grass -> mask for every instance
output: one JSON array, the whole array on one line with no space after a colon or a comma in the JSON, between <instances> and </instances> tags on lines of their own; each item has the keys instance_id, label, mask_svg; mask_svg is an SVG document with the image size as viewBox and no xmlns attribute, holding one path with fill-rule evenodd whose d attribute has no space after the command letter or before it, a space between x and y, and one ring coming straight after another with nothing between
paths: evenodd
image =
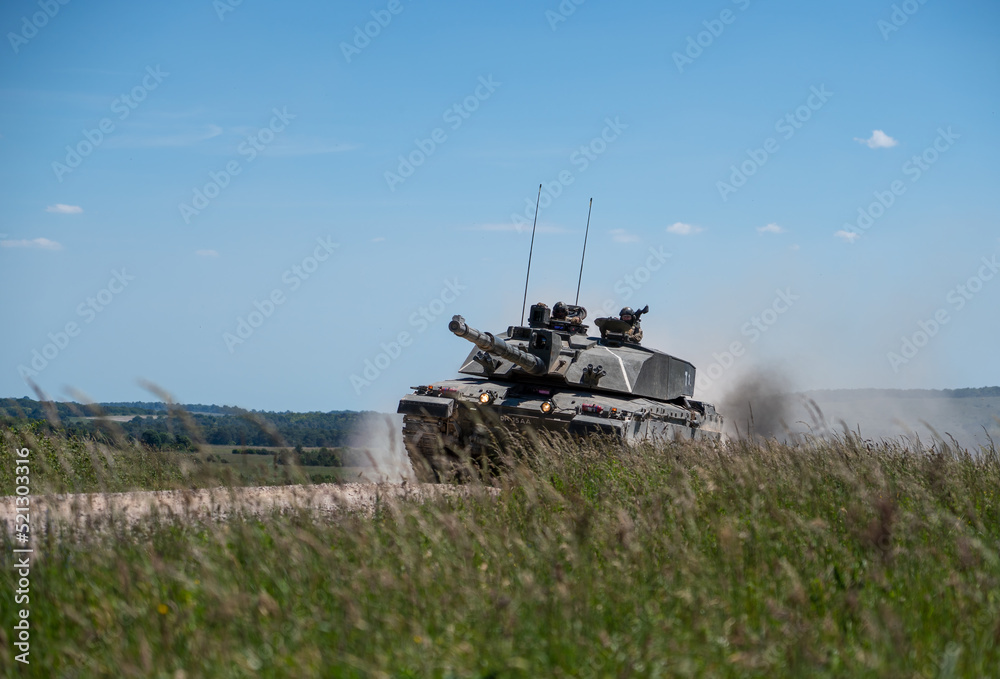
<instances>
[{"instance_id":1,"label":"grass","mask_svg":"<svg viewBox=\"0 0 1000 679\"><path fill-rule=\"evenodd\" d=\"M116 492L135 490L165 490L195 487L281 485L296 483L333 482L356 479L361 469L354 467L275 465L272 455L232 455L233 446L200 445L197 452L157 451L119 435L106 442L66 437L44 432L40 425L23 424L0 430L4 450L26 447L32 452L31 490L33 494ZM15 489L13 464L0 464L0 495L12 495ZM273 446L273 451L290 449Z\"/></svg>"},{"instance_id":2,"label":"grass","mask_svg":"<svg viewBox=\"0 0 1000 679\"><path fill-rule=\"evenodd\" d=\"M474 490L469 497L382 504L373 516L345 515L340 521L318 521L308 513L191 525L161 519L100 534L53 534L41 541L31 578L32 665L18 668L25 676L650 677L995 677L1000 663L1000 462L997 452L919 451L849 439L789 447L772 442L623 447L591 440L583 446L560 440L526 445L519 464L501 479L498 497ZM13 579L0 578L0 675L12 676ZM11 545L5 536L0 567L11 572Z\"/></svg>"},{"instance_id":3,"label":"grass","mask_svg":"<svg viewBox=\"0 0 1000 679\"><path fill-rule=\"evenodd\" d=\"M142 445L130 444L122 438L106 443L45 434L39 424L24 424L0 429L0 439L5 458L0 465L0 495L13 495L15 486L13 450L27 447L30 452L30 485L32 494L55 493L114 492L142 489L156 490L182 487L195 479L191 469L185 470L181 455L150 450Z\"/></svg>"},{"instance_id":4,"label":"grass","mask_svg":"<svg viewBox=\"0 0 1000 679\"><path fill-rule=\"evenodd\" d=\"M348 481L356 479L362 468L352 467L275 465L273 457L268 455L248 454L231 454L235 446L211 445L202 445L199 453L194 453L193 458L201 460L205 466L204 470L216 477L223 483L230 485L281 485L289 483L332 482ZM275 452L290 449L279 447L256 447L255 450L268 450ZM320 449L316 448L303 448L307 451Z\"/></svg>"}]
</instances>

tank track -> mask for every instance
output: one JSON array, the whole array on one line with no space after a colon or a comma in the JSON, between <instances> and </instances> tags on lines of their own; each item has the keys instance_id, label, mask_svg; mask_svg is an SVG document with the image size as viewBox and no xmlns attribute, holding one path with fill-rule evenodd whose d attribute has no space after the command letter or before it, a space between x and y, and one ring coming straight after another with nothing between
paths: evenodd
<instances>
[{"instance_id":1,"label":"tank track","mask_svg":"<svg viewBox=\"0 0 1000 679\"><path fill-rule=\"evenodd\" d=\"M439 418L405 415L403 419L403 443L418 481L426 483L437 483L458 481L465 482L476 476L480 476L483 470L479 468L485 461L485 443L475 436L464 436L454 419L443 420Z\"/></svg>"}]
</instances>

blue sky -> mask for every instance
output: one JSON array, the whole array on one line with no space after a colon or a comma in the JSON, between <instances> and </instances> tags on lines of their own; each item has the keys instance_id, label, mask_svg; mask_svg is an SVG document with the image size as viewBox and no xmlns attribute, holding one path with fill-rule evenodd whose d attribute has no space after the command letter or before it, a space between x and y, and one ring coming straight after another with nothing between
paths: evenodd
<instances>
[{"instance_id":1,"label":"blue sky","mask_svg":"<svg viewBox=\"0 0 1000 679\"><path fill-rule=\"evenodd\" d=\"M265 3L200 0L152 7L123 2L18 2L0 8L0 298L5 326L0 345L0 395L30 395L25 376L59 399L75 389L98 401L152 400L138 380L159 383L179 400L277 410L390 409L409 386L452 377L469 346L446 331L447 319L459 312L474 326L496 332L519 320L534 198L544 183L528 301L573 299L589 199L595 200L580 303L592 311L648 304L644 342L693 361L700 369L699 395L720 399L730 384L758 370L780 370L799 389L867 387L946 388L1000 383L997 164L1000 6L985 0L811 3L752 0L668 3L450 2Z\"/></svg>"}]
</instances>

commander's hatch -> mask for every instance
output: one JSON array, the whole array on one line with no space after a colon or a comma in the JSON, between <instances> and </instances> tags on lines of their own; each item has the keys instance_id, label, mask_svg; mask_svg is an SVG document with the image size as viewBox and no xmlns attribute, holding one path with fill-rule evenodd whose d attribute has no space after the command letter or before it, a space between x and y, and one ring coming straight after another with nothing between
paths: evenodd
<instances>
[{"instance_id":1,"label":"commander's hatch","mask_svg":"<svg viewBox=\"0 0 1000 679\"><path fill-rule=\"evenodd\" d=\"M611 346L619 346L627 341L626 335L632 328L632 324L615 318L606 317L595 319L595 325L601 330L601 335L602 343Z\"/></svg>"}]
</instances>

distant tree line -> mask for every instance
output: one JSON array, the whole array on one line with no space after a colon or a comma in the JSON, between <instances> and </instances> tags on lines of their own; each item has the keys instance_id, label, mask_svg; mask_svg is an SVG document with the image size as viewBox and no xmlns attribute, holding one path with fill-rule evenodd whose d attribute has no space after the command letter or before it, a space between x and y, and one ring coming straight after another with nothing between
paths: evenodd
<instances>
[{"instance_id":1,"label":"distant tree line","mask_svg":"<svg viewBox=\"0 0 1000 679\"><path fill-rule=\"evenodd\" d=\"M99 414L94 408L74 403L54 402L43 404L28 398L0 399L0 423L10 424L26 421L45 421L45 427L62 431L69 435L93 438L114 443L123 436L139 441L151 448L162 450L194 450L198 442L216 445L251 447L272 446L317 448L321 447L336 448L346 446L353 430L367 413L350 411L314 412L306 413L247 411L227 406L172 406L168 411L164 404L141 402L107 404L101 407L104 415L137 415L130 420L119 422L97 419L82 419ZM60 422L58 428L48 422L46 407L54 408Z\"/></svg>"},{"instance_id":2,"label":"distant tree line","mask_svg":"<svg viewBox=\"0 0 1000 679\"><path fill-rule=\"evenodd\" d=\"M109 415L122 415L155 413L168 411L171 406L162 402L108 402L97 404ZM185 404L176 406L190 413L225 414L239 414L244 411L242 409L230 406L207 405L201 404Z\"/></svg>"},{"instance_id":3,"label":"distant tree line","mask_svg":"<svg viewBox=\"0 0 1000 679\"><path fill-rule=\"evenodd\" d=\"M950 389L937 390L921 389L877 389L873 388L818 390L803 393L807 396L814 395L841 401L863 398L967 398L979 397L983 398L1000 397L1000 386L987 387Z\"/></svg>"},{"instance_id":4,"label":"distant tree line","mask_svg":"<svg viewBox=\"0 0 1000 679\"><path fill-rule=\"evenodd\" d=\"M979 388L963 388L951 390L943 390L949 395L956 398L975 397L1000 397L1000 387L981 387Z\"/></svg>"},{"instance_id":5,"label":"distant tree line","mask_svg":"<svg viewBox=\"0 0 1000 679\"><path fill-rule=\"evenodd\" d=\"M199 414L190 414L184 418L177 415L161 415L154 417L137 417L121 424L122 429L133 437L138 438L148 431L176 434L180 433L212 445L255 447L268 446L337 447L347 445L352 430L362 416L358 412L333 412L329 413L274 413L218 416Z\"/></svg>"}]
</instances>

